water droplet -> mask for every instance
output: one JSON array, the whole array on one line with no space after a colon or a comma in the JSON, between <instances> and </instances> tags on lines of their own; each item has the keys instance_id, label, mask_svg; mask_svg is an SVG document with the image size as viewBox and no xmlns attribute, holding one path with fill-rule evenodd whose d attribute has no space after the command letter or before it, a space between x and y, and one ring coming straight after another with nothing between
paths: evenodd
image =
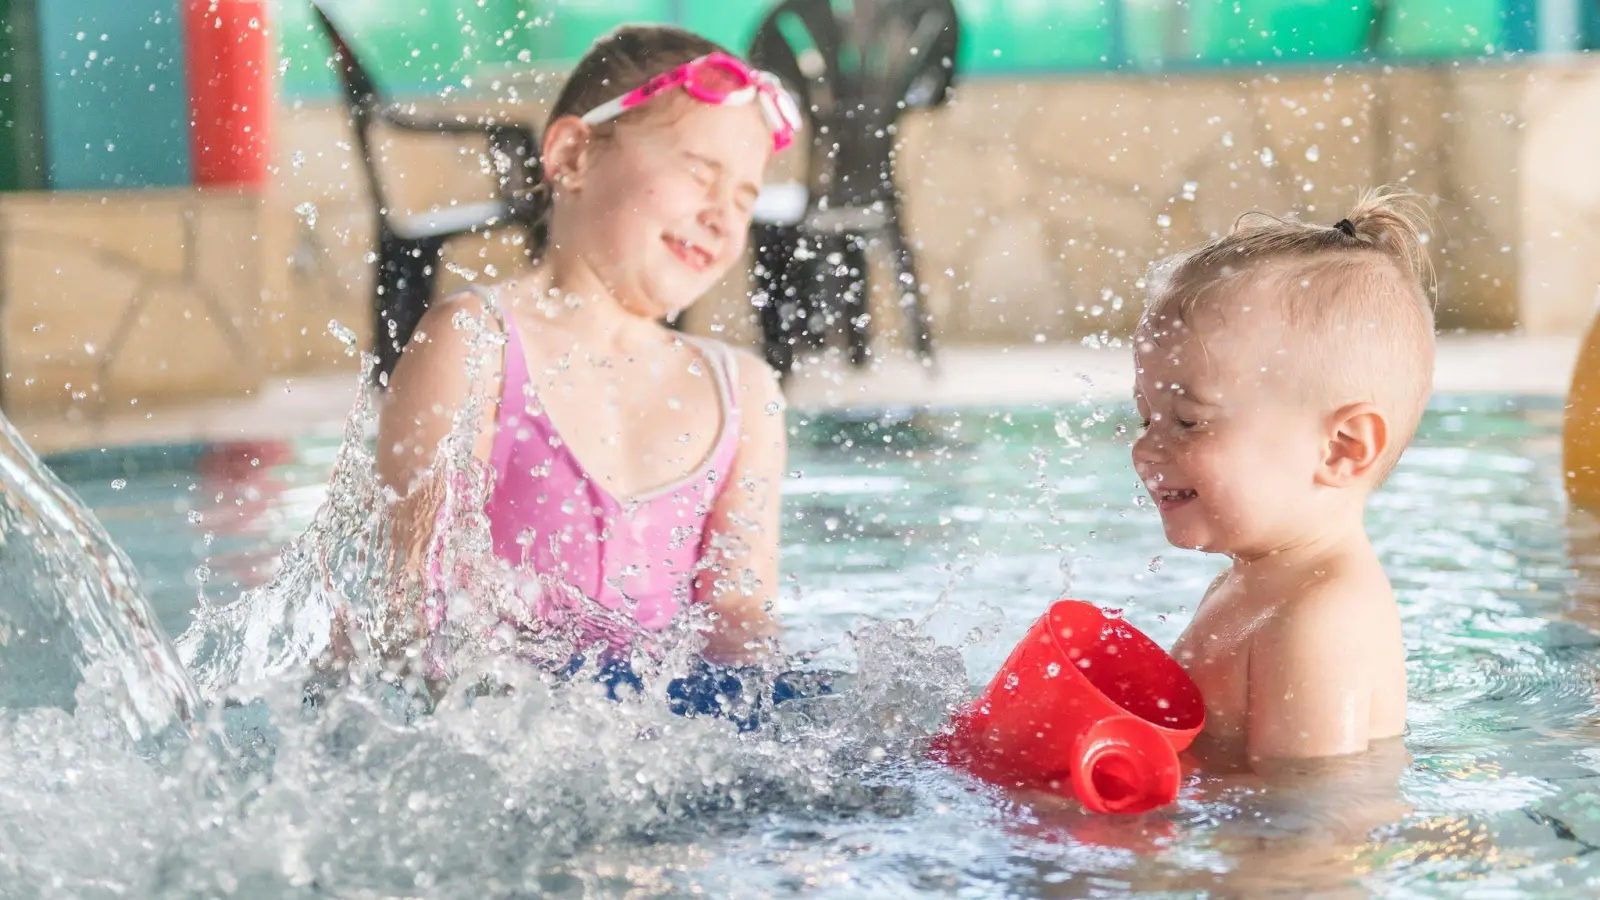
<instances>
[{"instance_id":1,"label":"water droplet","mask_svg":"<svg viewBox=\"0 0 1600 900\"><path fill-rule=\"evenodd\" d=\"M327 331L334 337L346 348L347 352L354 352L359 348L360 342L355 332L335 319L328 322Z\"/></svg>"},{"instance_id":2,"label":"water droplet","mask_svg":"<svg viewBox=\"0 0 1600 900\"><path fill-rule=\"evenodd\" d=\"M1148 565L1149 571L1156 572L1162 568L1163 562L1162 556L1158 555L1151 558Z\"/></svg>"},{"instance_id":3,"label":"water droplet","mask_svg":"<svg viewBox=\"0 0 1600 900\"><path fill-rule=\"evenodd\" d=\"M126 480L121 478L112 480L111 487L113 490L120 491L126 488Z\"/></svg>"},{"instance_id":4,"label":"water droplet","mask_svg":"<svg viewBox=\"0 0 1600 900\"><path fill-rule=\"evenodd\" d=\"M1052 678L1056 677L1060 674L1061 668L1059 664L1055 662L1052 662L1047 665L1046 672L1047 677Z\"/></svg>"},{"instance_id":5,"label":"water droplet","mask_svg":"<svg viewBox=\"0 0 1600 900\"><path fill-rule=\"evenodd\" d=\"M1317 145L1312 145L1305 150L1305 159L1310 162L1317 162L1320 158L1320 151Z\"/></svg>"}]
</instances>

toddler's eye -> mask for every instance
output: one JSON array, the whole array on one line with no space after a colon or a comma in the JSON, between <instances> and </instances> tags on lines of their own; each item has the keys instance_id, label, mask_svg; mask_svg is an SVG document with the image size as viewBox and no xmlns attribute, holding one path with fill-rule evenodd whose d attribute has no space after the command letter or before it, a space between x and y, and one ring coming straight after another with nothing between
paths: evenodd
<instances>
[{"instance_id":1,"label":"toddler's eye","mask_svg":"<svg viewBox=\"0 0 1600 900\"><path fill-rule=\"evenodd\" d=\"M1183 419L1174 417L1174 421L1180 428L1189 429L1196 427L1200 423L1192 421L1187 421Z\"/></svg>"}]
</instances>

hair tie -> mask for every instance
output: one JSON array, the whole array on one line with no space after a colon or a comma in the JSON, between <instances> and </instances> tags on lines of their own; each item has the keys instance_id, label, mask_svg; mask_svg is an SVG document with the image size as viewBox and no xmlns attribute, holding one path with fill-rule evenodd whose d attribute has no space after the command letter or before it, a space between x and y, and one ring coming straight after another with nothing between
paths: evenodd
<instances>
[{"instance_id":1,"label":"hair tie","mask_svg":"<svg viewBox=\"0 0 1600 900\"><path fill-rule=\"evenodd\" d=\"M1357 236L1356 230L1354 225L1349 219L1345 218L1338 221L1333 227L1352 238Z\"/></svg>"}]
</instances>

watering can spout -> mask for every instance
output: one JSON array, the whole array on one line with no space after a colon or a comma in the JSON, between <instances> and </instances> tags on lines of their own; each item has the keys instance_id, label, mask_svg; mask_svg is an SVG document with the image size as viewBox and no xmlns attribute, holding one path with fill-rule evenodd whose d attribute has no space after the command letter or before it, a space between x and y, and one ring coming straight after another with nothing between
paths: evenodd
<instances>
[{"instance_id":1,"label":"watering can spout","mask_svg":"<svg viewBox=\"0 0 1600 900\"><path fill-rule=\"evenodd\" d=\"M1177 754L1167 739L1148 723L1134 716L1118 716L1095 722L1080 736L1074 749L1075 765L1070 769L1074 795L1091 811L1109 813L1140 813L1166 805L1176 800L1181 778L1181 769Z\"/></svg>"}]
</instances>

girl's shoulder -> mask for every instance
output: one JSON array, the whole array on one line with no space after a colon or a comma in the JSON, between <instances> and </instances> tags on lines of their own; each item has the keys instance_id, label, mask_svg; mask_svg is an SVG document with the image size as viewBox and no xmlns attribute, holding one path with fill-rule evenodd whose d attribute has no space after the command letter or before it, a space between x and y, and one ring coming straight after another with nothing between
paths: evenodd
<instances>
[{"instance_id":1,"label":"girl's shoulder","mask_svg":"<svg viewBox=\"0 0 1600 900\"><path fill-rule=\"evenodd\" d=\"M463 291L435 300L422 316L403 350L390 382L390 394L406 394L427 386L423 393L456 393L455 388L464 387L486 368L497 368L505 324L492 294L482 289Z\"/></svg>"},{"instance_id":2,"label":"girl's shoulder","mask_svg":"<svg viewBox=\"0 0 1600 900\"><path fill-rule=\"evenodd\" d=\"M785 405L778 375L764 359L751 350L733 345L714 337L684 334L684 338L694 343L715 364L721 366L729 381L729 389L743 407L754 401L764 408L771 403L778 403L781 408Z\"/></svg>"}]
</instances>

